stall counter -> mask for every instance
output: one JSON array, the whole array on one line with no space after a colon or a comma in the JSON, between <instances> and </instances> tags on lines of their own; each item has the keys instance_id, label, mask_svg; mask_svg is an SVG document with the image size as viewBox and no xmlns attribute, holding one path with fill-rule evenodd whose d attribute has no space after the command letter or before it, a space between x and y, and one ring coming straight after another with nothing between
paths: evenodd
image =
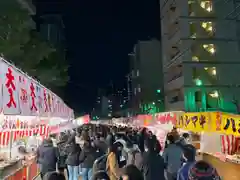
<instances>
[{"instance_id":1,"label":"stall counter","mask_svg":"<svg viewBox=\"0 0 240 180\"><path fill-rule=\"evenodd\" d=\"M213 165L217 170L219 174L223 179L224 180L239 180L240 174L240 164L235 162L228 161L226 158L226 160L222 160L217 157L214 156L209 154L204 153L202 156L203 160Z\"/></svg>"}]
</instances>

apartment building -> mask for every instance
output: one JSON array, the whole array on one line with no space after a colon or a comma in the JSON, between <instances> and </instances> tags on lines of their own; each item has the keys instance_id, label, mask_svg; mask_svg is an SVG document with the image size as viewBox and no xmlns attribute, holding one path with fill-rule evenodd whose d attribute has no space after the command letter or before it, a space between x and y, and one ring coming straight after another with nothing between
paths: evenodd
<instances>
[{"instance_id":1,"label":"apartment building","mask_svg":"<svg viewBox=\"0 0 240 180\"><path fill-rule=\"evenodd\" d=\"M165 106L167 110L184 110L188 111L213 110L236 111L236 104L240 99L240 78L237 77L240 75L240 56L239 52L240 48L239 40L240 34L239 17L237 12L240 12L240 7L235 0L160 0L161 22L161 26L164 80L165 98Z\"/></svg>"},{"instance_id":2,"label":"apartment building","mask_svg":"<svg viewBox=\"0 0 240 180\"><path fill-rule=\"evenodd\" d=\"M136 111L146 104L152 104L156 105L162 103L160 97L161 95L158 90L163 93L162 69L161 56L161 49L160 42L155 39L144 41L139 41L134 47L134 52L130 54L131 79L132 93L132 108Z\"/></svg>"}]
</instances>

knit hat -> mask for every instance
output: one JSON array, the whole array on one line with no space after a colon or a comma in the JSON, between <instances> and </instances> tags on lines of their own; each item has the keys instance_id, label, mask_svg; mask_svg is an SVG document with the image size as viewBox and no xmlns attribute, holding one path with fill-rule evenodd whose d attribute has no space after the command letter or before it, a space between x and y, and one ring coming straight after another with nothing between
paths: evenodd
<instances>
[{"instance_id":1,"label":"knit hat","mask_svg":"<svg viewBox=\"0 0 240 180\"><path fill-rule=\"evenodd\" d=\"M198 161L190 168L189 173L189 180L221 180L220 177L217 172L216 169L206 162L201 160L202 161Z\"/></svg>"}]
</instances>

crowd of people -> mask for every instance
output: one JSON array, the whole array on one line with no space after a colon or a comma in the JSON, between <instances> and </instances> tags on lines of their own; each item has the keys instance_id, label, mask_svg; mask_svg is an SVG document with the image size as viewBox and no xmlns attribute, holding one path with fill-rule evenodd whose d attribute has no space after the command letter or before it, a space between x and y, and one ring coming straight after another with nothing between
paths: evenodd
<instances>
[{"instance_id":1,"label":"crowd of people","mask_svg":"<svg viewBox=\"0 0 240 180\"><path fill-rule=\"evenodd\" d=\"M66 175L68 180L78 180L80 177L83 180L166 180L221 180L215 168L208 163L202 160L198 161L195 160L196 155L196 151L195 147L188 143L189 134L184 133L181 137L175 129L168 133L163 150L155 135L150 131L145 128L135 128L98 125L88 125L76 129L71 132L61 133L58 141L55 146L53 142L54 137L44 140L42 144L38 149L37 154L37 161L40 167L40 175L43 180L65 180Z\"/></svg>"}]
</instances>

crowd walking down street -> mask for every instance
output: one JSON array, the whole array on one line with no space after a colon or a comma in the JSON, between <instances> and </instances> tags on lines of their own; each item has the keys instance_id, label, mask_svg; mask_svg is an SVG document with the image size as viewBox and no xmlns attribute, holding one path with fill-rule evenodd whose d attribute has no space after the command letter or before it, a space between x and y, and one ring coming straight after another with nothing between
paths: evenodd
<instances>
[{"instance_id":1,"label":"crowd walking down street","mask_svg":"<svg viewBox=\"0 0 240 180\"><path fill-rule=\"evenodd\" d=\"M145 128L137 128L121 127L101 125L86 125L73 130L69 132L60 133L57 145L53 146L53 139L57 137L52 137L43 141L42 145L38 148L37 155L37 159L40 169L40 178L43 180L76 180L80 179L85 180L170 180L220 180L218 173L212 165L202 160L196 162L196 150L194 146L188 143L189 134L185 133L181 136L174 130L167 134L164 150L161 146L156 137L152 132Z\"/></svg>"}]
</instances>

